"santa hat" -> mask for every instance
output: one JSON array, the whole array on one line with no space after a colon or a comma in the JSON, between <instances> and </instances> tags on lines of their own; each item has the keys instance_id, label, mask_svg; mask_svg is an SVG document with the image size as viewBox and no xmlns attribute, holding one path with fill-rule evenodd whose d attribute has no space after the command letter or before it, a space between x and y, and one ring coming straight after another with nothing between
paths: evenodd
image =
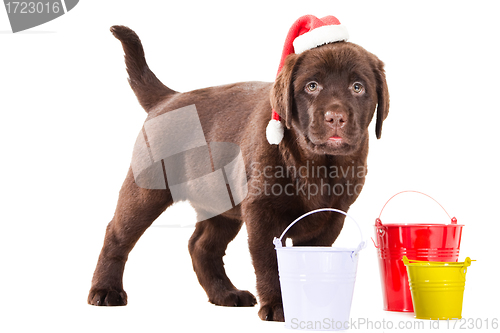
<instances>
[{"instance_id":1,"label":"santa hat","mask_svg":"<svg viewBox=\"0 0 500 333\"><path fill-rule=\"evenodd\" d=\"M347 40L349 36L346 28L340 23L338 19L333 16L327 16L320 19L312 15L305 15L296 20L288 32L283 50L282 55L277 74L279 74L285 62L286 57L291 53L299 54L305 51L328 43L332 43ZM266 129L266 135L267 139L270 144L279 144L283 138L284 132L284 128L281 122L281 117L273 108L272 113L272 118Z\"/></svg>"}]
</instances>

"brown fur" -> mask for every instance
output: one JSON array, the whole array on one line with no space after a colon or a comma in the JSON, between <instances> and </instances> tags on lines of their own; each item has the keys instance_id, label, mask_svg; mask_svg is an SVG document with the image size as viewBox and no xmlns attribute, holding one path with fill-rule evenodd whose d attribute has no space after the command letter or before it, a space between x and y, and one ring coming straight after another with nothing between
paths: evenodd
<instances>
[{"instance_id":1,"label":"brown fur","mask_svg":"<svg viewBox=\"0 0 500 333\"><path fill-rule=\"evenodd\" d=\"M338 177L305 175L291 173L282 177L270 177L263 171L267 165L273 170L316 166L344 168L366 168L368 148L368 127L377 107L376 134L379 139L383 121L387 116L390 101L382 62L359 46L345 42L329 44L295 55L288 56L284 67L274 83L251 82L208 88L179 94L164 86L148 68L140 40L132 30L122 26L115 26L110 30L123 44L130 84L141 104L148 113L148 120L162 114L195 103L207 142L231 142L240 146L245 162L250 193L241 204L223 214L198 223L189 243L189 250L198 279L212 303L227 306L254 306L257 300L251 293L235 288L225 273L222 260L228 243L236 236L242 225L246 223L250 251L257 278L257 290L260 304L259 317L264 320L284 321L275 251L272 242L290 222L305 212L322 207L331 207L347 211L360 193L345 193L341 195L312 195L299 190L304 186L349 186L361 188L365 179L364 174L349 172ZM127 297L122 285L123 271L128 255L141 235L151 224L173 201L169 190L147 190L137 186L130 169L121 190L115 214L107 229L104 243L94 275L88 299L90 305L126 305ZM305 219L291 229L286 236L292 239L295 246L331 246L343 227L344 216L339 214L320 213ZM279 113L286 128L284 139L278 146L268 144L265 135L265 128L271 116L272 107ZM268 191L275 184L288 188L295 195L265 195L265 183ZM317 81L322 88L312 94L303 88L311 81ZM362 82L365 93L357 94L352 91L352 82ZM332 142L328 138L338 134L344 139L340 145Z\"/></svg>"}]
</instances>

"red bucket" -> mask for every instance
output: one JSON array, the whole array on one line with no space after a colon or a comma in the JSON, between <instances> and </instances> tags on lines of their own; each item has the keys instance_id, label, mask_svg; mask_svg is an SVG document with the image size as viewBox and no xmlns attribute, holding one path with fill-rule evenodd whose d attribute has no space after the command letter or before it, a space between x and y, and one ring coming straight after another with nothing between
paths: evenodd
<instances>
[{"instance_id":1,"label":"red bucket","mask_svg":"<svg viewBox=\"0 0 500 333\"><path fill-rule=\"evenodd\" d=\"M451 218L444 208L433 198L423 193L415 191L404 191L396 194L387 201L376 220L375 231L377 241L378 257L384 301L384 310L389 311L414 312L408 280L407 271L402 259L405 254L409 260L451 262L457 262L459 254L462 229L463 225L459 225L455 217ZM389 201L399 194L410 192L422 194L430 198L440 205L451 220L451 224L383 224L380 218L385 207Z\"/></svg>"}]
</instances>

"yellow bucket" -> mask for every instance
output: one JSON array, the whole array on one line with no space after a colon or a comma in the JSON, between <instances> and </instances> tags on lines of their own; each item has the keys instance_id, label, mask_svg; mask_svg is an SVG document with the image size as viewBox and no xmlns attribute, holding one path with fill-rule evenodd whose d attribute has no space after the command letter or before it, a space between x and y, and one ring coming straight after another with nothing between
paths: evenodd
<instances>
[{"instance_id":1,"label":"yellow bucket","mask_svg":"<svg viewBox=\"0 0 500 333\"><path fill-rule=\"evenodd\" d=\"M405 256L403 256L403 261L407 269L409 280L409 284L416 318L421 319L441 320L452 319L461 319L463 296L465 285L467 267L471 265L471 260L468 256L464 262L432 262L426 261L410 260Z\"/></svg>"}]
</instances>

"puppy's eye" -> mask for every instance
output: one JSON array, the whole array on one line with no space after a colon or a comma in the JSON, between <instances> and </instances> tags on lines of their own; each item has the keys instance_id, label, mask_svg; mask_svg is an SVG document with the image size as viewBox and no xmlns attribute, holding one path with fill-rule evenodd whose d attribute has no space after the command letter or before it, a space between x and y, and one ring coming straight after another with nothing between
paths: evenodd
<instances>
[{"instance_id":1,"label":"puppy's eye","mask_svg":"<svg viewBox=\"0 0 500 333\"><path fill-rule=\"evenodd\" d=\"M362 84L358 82L355 82L352 86L353 91L356 93L362 93L364 90L364 88Z\"/></svg>"},{"instance_id":2,"label":"puppy's eye","mask_svg":"<svg viewBox=\"0 0 500 333\"><path fill-rule=\"evenodd\" d=\"M310 92L314 92L315 91L318 89L318 83L313 81L311 82L309 82L306 86L306 91Z\"/></svg>"}]
</instances>

